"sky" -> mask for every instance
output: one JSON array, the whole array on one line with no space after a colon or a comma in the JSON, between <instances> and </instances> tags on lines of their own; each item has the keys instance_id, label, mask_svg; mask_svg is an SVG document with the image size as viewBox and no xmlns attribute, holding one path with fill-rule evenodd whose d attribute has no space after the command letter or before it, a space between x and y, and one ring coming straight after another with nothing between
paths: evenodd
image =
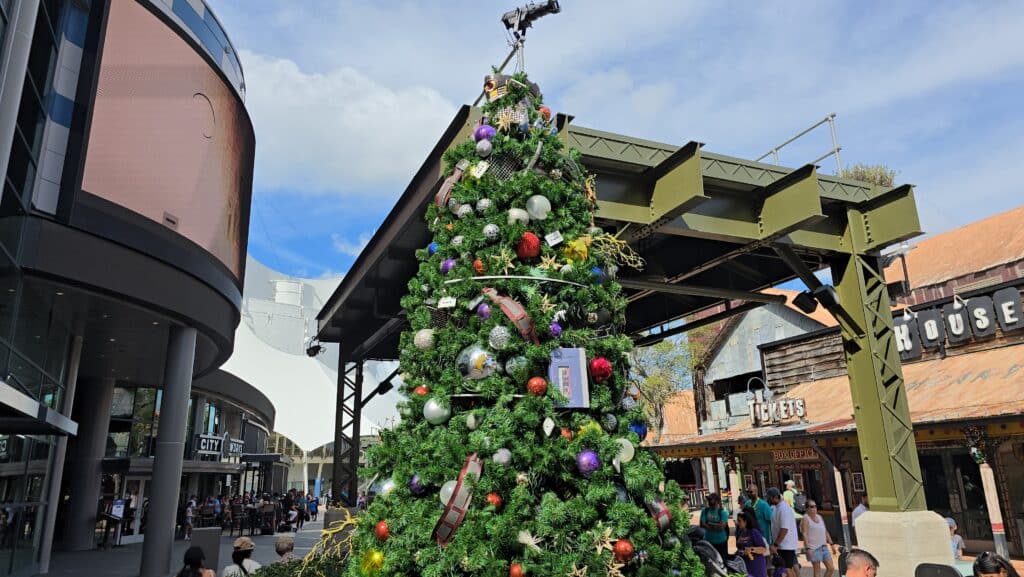
<instances>
[{"instance_id":1,"label":"sky","mask_svg":"<svg viewBox=\"0 0 1024 577\"><path fill-rule=\"evenodd\" d=\"M1024 115L1019 104L1024 101L1024 2L868 2L801 1L751 2L561 0L562 13L541 19L527 34L525 67L554 111L575 115L575 124L680 145L695 139L713 152L753 159L834 111L843 163L883 163L897 170L897 183L913 183L924 230L933 235L1024 203ZM471 102L480 91L483 76L509 51L500 14L519 5L514 1L354 2L344 1L208 0L239 52L247 84L246 105L256 130L257 150L248 252L269 267L306 278L344 275L462 104ZM829 151L831 144L828 129L820 129L781 152L782 165L800 166ZM821 173L834 173L835 161L822 161Z\"/></svg>"}]
</instances>

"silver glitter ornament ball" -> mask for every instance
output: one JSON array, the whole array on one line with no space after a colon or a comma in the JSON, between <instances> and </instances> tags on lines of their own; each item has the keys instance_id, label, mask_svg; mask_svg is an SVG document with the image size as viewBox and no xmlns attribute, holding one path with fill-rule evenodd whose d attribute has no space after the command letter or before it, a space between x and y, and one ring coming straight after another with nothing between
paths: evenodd
<instances>
[{"instance_id":1,"label":"silver glitter ornament ball","mask_svg":"<svg viewBox=\"0 0 1024 577\"><path fill-rule=\"evenodd\" d=\"M457 212L461 205L461 203L454 198L449 198L447 205L448 210L453 213L457 213Z\"/></svg>"},{"instance_id":2,"label":"silver glitter ornament ball","mask_svg":"<svg viewBox=\"0 0 1024 577\"><path fill-rule=\"evenodd\" d=\"M451 244L454 246L460 246L463 244L464 238L462 235L457 235L451 239Z\"/></svg>"},{"instance_id":3,"label":"silver glitter ornament ball","mask_svg":"<svg viewBox=\"0 0 1024 577\"><path fill-rule=\"evenodd\" d=\"M636 407L637 403L632 397L627 396L620 401L620 405L624 410L628 411L632 410Z\"/></svg>"},{"instance_id":4,"label":"silver glitter ornament ball","mask_svg":"<svg viewBox=\"0 0 1024 577\"><path fill-rule=\"evenodd\" d=\"M603 426L606 431L610 433L616 431L618 424L617 418L614 414L608 413L603 416Z\"/></svg>"},{"instance_id":5,"label":"silver glitter ornament ball","mask_svg":"<svg viewBox=\"0 0 1024 577\"><path fill-rule=\"evenodd\" d=\"M484 158L488 158L491 154L493 150L493 146L490 140L483 139L476 143L476 152L479 157Z\"/></svg>"},{"instance_id":6,"label":"silver glitter ornament ball","mask_svg":"<svg viewBox=\"0 0 1024 577\"><path fill-rule=\"evenodd\" d=\"M462 204L458 209L456 213L457 217L461 219L465 218L473 214L473 207L468 204Z\"/></svg>"},{"instance_id":7,"label":"silver glitter ornament ball","mask_svg":"<svg viewBox=\"0 0 1024 577\"><path fill-rule=\"evenodd\" d=\"M498 350L504 349L509 343L511 336L510 330L503 326L499 325L492 328L489 334L488 341L491 347Z\"/></svg>"},{"instance_id":8,"label":"silver glitter ornament ball","mask_svg":"<svg viewBox=\"0 0 1024 577\"><path fill-rule=\"evenodd\" d=\"M480 198L476 203L476 210L481 214L492 208L493 202L488 198Z\"/></svg>"},{"instance_id":9,"label":"silver glitter ornament ball","mask_svg":"<svg viewBox=\"0 0 1024 577\"><path fill-rule=\"evenodd\" d=\"M492 223L484 226L483 229L483 234L485 238L489 241L494 241L498 239L500 232L498 225Z\"/></svg>"}]
</instances>

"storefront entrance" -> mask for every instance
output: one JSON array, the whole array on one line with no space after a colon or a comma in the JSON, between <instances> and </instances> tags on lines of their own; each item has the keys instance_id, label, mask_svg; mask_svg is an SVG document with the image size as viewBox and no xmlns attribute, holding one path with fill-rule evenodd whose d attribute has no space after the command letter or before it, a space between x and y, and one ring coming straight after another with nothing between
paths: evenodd
<instances>
[{"instance_id":1,"label":"storefront entrance","mask_svg":"<svg viewBox=\"0 0 1024 577\"><path fill-rule=\"evenodd\" d=\"M964 538L967 550L975 552L994 549L994 544L979 467L966 448L950 448L946 449L922 449L919 456L924 482L927 508L945 517L951 517L957 522L959 534Z\"/></svg>"},{"instance_id":2,"label":"storefront entrance","mask_svg":"<svg viewBox=\"0 0 1024 577\"><path fill-rule=\"evenodd\" d=\"M148 495L150 480L142 477L124 477L115 498L123 501L124 507L119 539L119 544L128 544L142 542L145 536L149 495Z\"/></svg>"}]
</instances>

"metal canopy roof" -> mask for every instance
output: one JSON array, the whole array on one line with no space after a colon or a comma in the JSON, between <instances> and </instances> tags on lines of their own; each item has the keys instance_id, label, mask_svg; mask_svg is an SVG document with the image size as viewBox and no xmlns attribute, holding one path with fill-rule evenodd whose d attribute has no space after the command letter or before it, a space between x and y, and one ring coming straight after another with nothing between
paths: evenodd
<instances>
[{"instance_id":1,"label":"metal canopy roof","mask_svg":"<svg viewBox=\"0 0 1024 577\"><path fill-rule=\"evenodd\" d=\"M831 255L850 254L852 245L869 254L921 233L911 186L888 188L818 174L812 165L793 169L704 152L701 144L693 141L680 147L603 132L570 124L571 117L560 115L556 121L562 140L581 151L584 167L596 176L598 198L597 225L629 241L647 262L645 271L621 270L618 276L629 300L626 331L638 338L669 322L724 303L727 310L713 319L785 298L755 292L826 266ZM398 358L398 336L405 326L400 300L419 267L414 252L432 241L422 214L442 181L443 151L470 135L480 111L463 105L375 235L318 315L318 339L339 344L346 361ZM645 343L665 336L647 336Z\"/></svg>"}]
</instances>

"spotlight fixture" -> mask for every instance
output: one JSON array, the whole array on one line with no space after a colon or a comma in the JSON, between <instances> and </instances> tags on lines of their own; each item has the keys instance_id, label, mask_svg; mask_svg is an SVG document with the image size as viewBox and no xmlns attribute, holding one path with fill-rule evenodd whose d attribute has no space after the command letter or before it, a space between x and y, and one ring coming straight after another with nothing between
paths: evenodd
<instances>
[{"instance_id":1,"label":"spotlight fixture","mask_svg":"<svg viewBox=\"0 0 1024 577\"><path fill-rule=\"evenodd\" d=\"M811 292L805 291L798 294L793 300L793 305L806 314L811 314L816 310L818 303Z\"/></svg>"},{"instance_id":2,"label":"spotlight fixture","mask_svg":"<svg viewBox=\"0 0 1024 577\"><path fill-rule=\"evenodd\" d=\"M839 306L839 298L838 294L833 286L828 284L823 284L813 289L813 294L816 300L820 303L827 309L832 309Z\"/></svg>"},{"instance_id":3,"label":"spotlight fixture","mask_svg":"<svg viewBox=\"0 0 1024 577\"><path fill-rule=\"evenodd\" d=\"M307 356L314 358L320 354L324 351L324 347L316 340L312 340L309 347L307 347L306 352Z\"/></svg>"},{"instance_id":4,"label":"spotlight fixture","mask_svg":"<svg viewBox=\"0 0 1024 577\"><path fill-rule=\"evenodd\" d=\"M909 306L904 308L902 318L903 316L903 321L908 323L917 318L917 314L918 313L914 312Z\"/></svg>"},{"instance_id":5,"label":"spotlight fixture","mask_svg":"<svg viewBox=\"0 0 1024 577\"><path fill-rule=\"evenodd\" d=\"M963 298L958 295L954 295L953 300L953 309L958 311L966 306L966 302Z\"/></svg>"},{"instance_id":6,"label":"spotlight fixture","mask_svg":"<svg viewBox=\"0 0 1024 577\"><path fill-rule=\"evenodd\" d=\"M526 29L532 26L534 21L548 14L555 14L560 12L560 7L557 0L548 0L539 4L530 3L526 5L510 11L504 14L501 19L508 31L513 34L517 40L525 36Z\"/></svg>"}]
</instances>

